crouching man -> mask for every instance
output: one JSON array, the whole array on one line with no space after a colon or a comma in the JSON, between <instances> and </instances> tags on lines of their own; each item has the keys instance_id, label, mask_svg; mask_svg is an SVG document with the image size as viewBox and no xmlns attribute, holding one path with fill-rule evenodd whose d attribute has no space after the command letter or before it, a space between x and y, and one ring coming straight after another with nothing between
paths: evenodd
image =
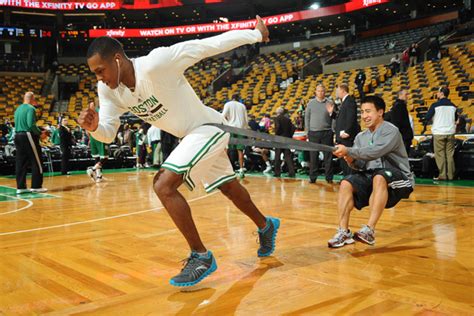
<instances>
[{"instance_id":1,"label":"crouching man","mask_svg":"<svg viewBox=\"0 0 474 316\"><path fill-rule=\"evenodd\" d=\"M373 246L375 242L375 228L384 208L392 208L402 199L408 198L414 187L414 178L410 170L407 153L402 139L397 127L383 119L385 104L382 98L375 96L369 96L363 99L361 107L361 117L365 124L367 129L356 136L353 148L338 144L334 154L338 157L343 157L346 161L356 172L344 178L341 183L339 192L338 201L339 228L333 238L328 241L328 246L333 249L352 243L356 240ZM355 206L359 211L366 206L370 206L370 216L367 224L354 234L349 230L349 222L350 214Z\"/></svg>"}]
</instances>

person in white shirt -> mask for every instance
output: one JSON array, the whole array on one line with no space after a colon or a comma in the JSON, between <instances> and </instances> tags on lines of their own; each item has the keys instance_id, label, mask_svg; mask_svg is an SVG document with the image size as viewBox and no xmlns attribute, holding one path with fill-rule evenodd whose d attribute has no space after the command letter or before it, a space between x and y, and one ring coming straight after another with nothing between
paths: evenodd
<instances>
[{"instance_id":1,"label":"person in white shirt","mask_svg":"<svg viewBox=\"0 0 474 316\"><path fill-rule=\"evenodd\" d=\"M450 91L447 86L443 86L438 89L437 95L438 101L432 104L425 116L425 126L431 120L433 120L431 131L433 135L433 141L436 164L437 164L439 171L439 176L433 179L436 180L454 180L455 174L455 162L454 157L456 141L455 137L456 127L456 122L458 118L457 112L457 108L448 98Z\"/></svg>"},{"instance_id":2,"label":"person in white shirt","mask_svg":"<svg viewBox=\"0 0 474 316\"><path fill-rule=\"evenodd\" d=\"M238 101L238 95L234 95L231 101L225 103L222 114L227 121L228 125L239 128L244 128L245 130L248 126L247 110L245 105ZM239 172L240 177L244 177L244 154L245 146L241 145L229 145L229 149L233 149L237 150L240 169ZM239 138L244 138L239 135L232 135L232 137Z\"/></svg>"},{"instance_id":3,"label":"person in white shirt","mask_svg":"<svg viewBox=\"0 0 474 316\"><path fill-rule=\"evenodd\" d=\"M257 255L261 257L269 256L274 251L276 234L280 224L279 219L264 216L256 207L245 188L237 181L225 149L228 145L229 135L216 127L204 125L210 123L226 123L221 113L204 105L184 76L184 70L203 59L222 53L243 45L269 40L269 32L262 19L258 15L255 30L247 30L231 31L201 40L193 40L155 49L145 56L134 59L127 58L119 41L109 37L101 37L94 40L89 47L87 54L87 60L90 70L97 76L99 101L101 105L99 114L92 107L82 111L78 121L83 128L91 132L94 138L104 142L112 142L120 125L120 115L129 111L145 121L177 137L183 139L162 165L161 169L154 178L154 190L178 228L184 236L191 249L191 254L181 272L170 280L170 284L176 286L193 286L216 270L217 266L212 252L207 250L200 238L191 214L189 205L177 188L184 183L189 189L193 189L198 181L202 182L207 193L218 189L258 226L260 245Z\"/></svg>"},{"instance_id":4,"label":"person in white shirt","mask_svg":"<svg viewBox=\"0 0 474 316\"><path fill-rule=\"evenodd\" d=\"M151 154L152 166L156 166L161 164L161 157L160 153L161 149L161 146L158 146L160 142L161 138L161 130L155 126L152 125L148 130L147 133L147 140L152 149Z\"/></svg>"}]
</instances>

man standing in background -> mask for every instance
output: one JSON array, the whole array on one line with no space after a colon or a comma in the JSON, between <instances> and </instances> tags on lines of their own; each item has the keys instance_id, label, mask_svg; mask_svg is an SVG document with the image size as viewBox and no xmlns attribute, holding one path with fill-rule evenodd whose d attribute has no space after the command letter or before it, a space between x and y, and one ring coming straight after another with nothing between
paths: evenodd
<instances>
[{"instance_id":1,"label":"man standing in background","mask_svg":"<svg viewBox=\"0 0 474 316\"><path fill-rule=\"evenodd\" d=\"M161 131L158 127L151 125L147 132L147 140L149 144L151 147L151 164L152 166L156 166L161 165L162 161L161 156L161 146L159 146L161 138Z\"/></svg>"},{"instance_id":2,"label":"man standing in background","mask_svg":"<svg viewBox=\"0 0 474 316\"><path fill-rule=\"evenodd\" d=\"M245 105L237 101L239 97L238 95L233 95L232 100L226 103L225 103L222 114L227 121L229 126L238 128L247 129L248 125L247 110ZM244 153L245 145L228 145L229 149L235 149L238 154L239 168L238 173L240 177L244 177L245 170L244 167ZM237 138L243 138L243 136L237 135L232 135L232 137Z\"/></svg>"},{"instance_id":3,"label":"man standing in background","mask_svg":"<svg viewBox=\"0 0 474 316\"><path fill-rule=\"evenodd\" d=\"M336 88L336 95L341 101L341 105L336 117L336 125L335 129L336 137L336 143L341 144L347 147L352 147L356 136L360 131L360 126L357 119L357 106L353 97L349 95L349 88L347 84L343 83ZM353 169L348 166L347 162L343 159L339 159L344 176L351 174Z\"/></svg>"},{"instance_id":4,"label":"man standing in background","mask_svg":"<svg viewBox=\"0 0 474 316\"><path fill-rule=\"evenodd\" d=\"M14 114L15 128L15 137L14 141L16 149L16 175L17 189L16 193L19 194L30 192L40 193L48 190L42 187L43 181L43 173L41 155L41 149L39 143L40 131L36 124L36 112L34 106L35 100L33 92L27 92L24 97L24 101L17 109ZM32 171L32 181L31 190L28 190L26 184L26 178L28 163L31 167Z\"/></svg>"},{"instance_id":5,"label":"man standing in background","mask_svg":"<svg viewBox=\"0 0 474 316\"><path fill-rule=\"evenodd\" d=\"M435 158L439 171L439 176L433 180L453 180L455 175L455 168L454 155L456 139L455 141L455 135L457 116L457 107L447 98L450 92L448 87L444 86L439 88L437 95L439 100L433 104L428 111L425 118L426 122L433 119L432 130L433 137Z\"/></svg>"},{"instance_id":6,"label":"man standing in background","mask_svg":"<svg viewBox=\"0 0 474 316\"><path fill-rule=\"evenodd\" d=\"M283 107L281 107L276 110L277 117L274 119L275 127L275 135L292 138L296 128L292 122L290 118L285 115L285 111ZM295 177L295 171L291 153L290 149L275 148L275 156L274 175L279 178L281 174L281 154L284 153L284 158L288 168L288 177Z\"/></svg>"},{"instance_id":7,"label":"man standing in background","mask_svg":"<svg viewBox=\"0 0 474 316\"><path fill-rule=\"evenodd\" d=\"M355 81L359 95L360 100L362 100L365 96L364 90L363 89L365 84L366 78L365 72L361 69L356 76Z\"/></svg>"},{"instance_id":8,"label":"man standing in background","mask_svg":"<svg viewBox=\"0 0 474 316\"><path fill-rule=\"evenodd\" d=\"M71 155L71 148L73 144L73 136L70 129L67 125L68 123L68 119L66 116L62 116L61 120L61 124L59 128L60 143L61 153L61 175L65 175L69 174L69 162Z\"/></svg>"},{"instance_id":9,"label":"man standing in background","mask_svg":"<svg viewBox=\"0 0 474 316\"><path fill-rule=\"evenodd\" d=\"M322 84L318 84L316 88L316 98L310 100L306 108L305 121L305 128L307 132L309 141L330 146L333 146L333 141L332 120L331 116L333 108L330 110L327 105L328 100L325 96L325 88ZM319 151L312 151L310 154L310 183L315 183L318 177L319 161ZM332 154L331 152L324 152L324 164L326 181L332 184L333 177Z\"/></svg>"},{"instance_id":10,"label":"man standing in background","mask_svg":"<svg viewBox=\"0 0 474 316\"><path fill-rule=\"evenodd\" d=\"M398 92L398 97L390 111L385 114L385 120L395 125L399 130L402 136L403 141L408 155L409 155L410 149L412 142L414 136L410 121L410 116L407 109L408 91L403 89Z\"/></svg>"}]
</instances>

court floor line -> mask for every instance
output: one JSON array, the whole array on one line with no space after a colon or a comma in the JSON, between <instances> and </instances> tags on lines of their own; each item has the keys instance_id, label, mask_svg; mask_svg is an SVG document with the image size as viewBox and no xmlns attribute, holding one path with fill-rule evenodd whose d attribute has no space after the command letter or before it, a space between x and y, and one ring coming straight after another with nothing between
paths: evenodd
<instances>
[{"instance_id":1,"label":"court floor line","mask_svg":"<svg viewBox=\"0 0 474 316\"><path fill-rule=\"evenodd\" d=\"M19 198L19 197L2 194L0 194L2 196L4 196L9 198L18 199L16 200L24 201L28 203L29 204L21 208L6 212L0 213L0 216L14 213L19 212L30 207L34 204L32 201L25 199Z\"/></svg>"},{"instance_id":2,"label":"court floor line","mask_svg":"<svg viewBox=\"0 0 474 316\"><path fill-rule=\"evenodd\" d=\"M139 211L117 215L100 218L83 221L68 223L57 225L48 226L22 230L7 232L1 232L0 235L1 236L13 235L18 234L31 232L38 231L48 230L57 228L74 226L84 224L102 221L119 218L150 212L162 209L165 207L161 206L155 208ZM190 203L206 198L215 194L220 191L215 191L215 192L208 194L192 199L191 199L186 202Z\"/></svg>"}]
</instances>

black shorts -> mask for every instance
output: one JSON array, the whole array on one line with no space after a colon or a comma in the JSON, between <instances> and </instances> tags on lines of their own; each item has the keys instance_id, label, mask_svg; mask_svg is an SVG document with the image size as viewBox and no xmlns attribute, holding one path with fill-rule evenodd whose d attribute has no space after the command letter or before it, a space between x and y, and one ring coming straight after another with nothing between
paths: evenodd
<instances>
[{"instance_id":1,"label":"black shorts","mask_svg":"<svg viewBox=\"0 0 474 316\"><path fill-rule=\"evenodd\" d=\"M385 169L377 169L369 171L356 173L348 176L343 179L351 183L354 189L354 204L357 209L360 210L364 207L369 205L369 200L373 190L373 178L377 175L382 175L388 183L388 199L385 208L392 208L402 199L408 198L413 190L412 184L400 170L396 169L387 168Z\"/></svg>"}]
</instances>

